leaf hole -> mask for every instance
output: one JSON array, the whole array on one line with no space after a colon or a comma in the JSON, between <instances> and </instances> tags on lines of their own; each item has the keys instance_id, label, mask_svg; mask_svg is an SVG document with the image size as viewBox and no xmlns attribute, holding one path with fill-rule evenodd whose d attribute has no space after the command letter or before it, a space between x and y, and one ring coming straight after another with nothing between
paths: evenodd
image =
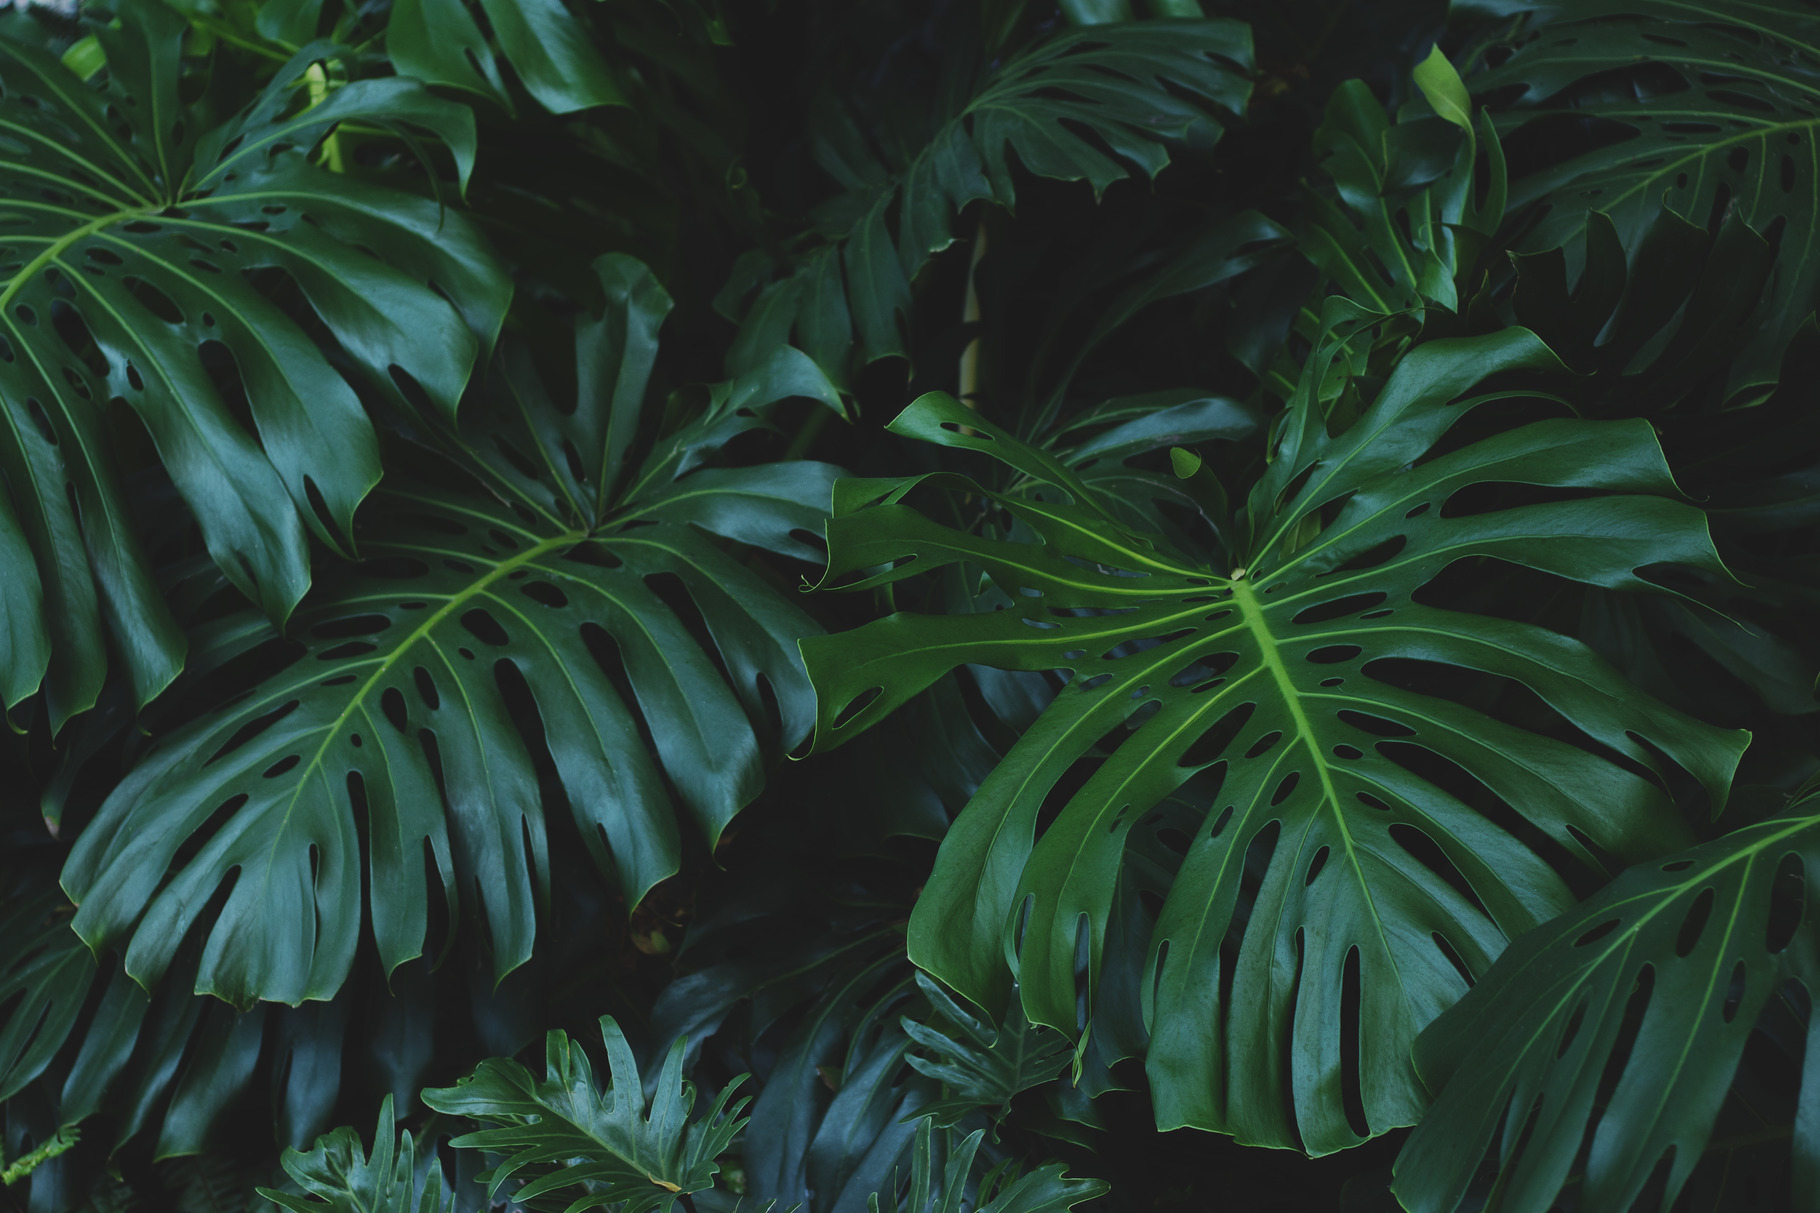
<instances>
[{"instance_id":1,"label":"leaf hole","mask_svg":"<svg viewBox=\"0 0 1820 1213\"><path fill-rule=\"evenodd\" d=\"M1304 879L1304 887L1311 887L1323 869L1329 857L1331 848L1323 844L1317 851L1311 860Z\"/></svg>"},{"instance_id":2,"label":"leaf hole","mask_svg":"<svg viewBox=\"0 0 1820 1213\"><path fill-rule=\"evenodd\" d=\"M1293 792L1299 783L1301 776L1300 772L1290 772L1279 783L1270 800L1270 806L1274 808L1281 805Z\"/></svg>"}]
</instances>

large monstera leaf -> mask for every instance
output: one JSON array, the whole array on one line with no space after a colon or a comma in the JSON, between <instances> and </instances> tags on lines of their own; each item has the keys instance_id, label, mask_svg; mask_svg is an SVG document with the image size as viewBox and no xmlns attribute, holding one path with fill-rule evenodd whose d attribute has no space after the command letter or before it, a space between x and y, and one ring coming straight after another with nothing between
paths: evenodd
<instances>
[{"instance_id":1,"label":"large monstera leaf","mask_svg":"<svg viewBox=\"0 0 1820 1213\"><path fill-rule=\"evenodd\" d=\"M1556 145L1569 128L1580 132L1574 153L1511 183L1511 210L1533 220L1522 240L1526 251L1541 252L1567 244L1576 251L1592 210L1608 214L1624 247L1633 251L1663 206L1709 231L1731 215L1770 238L1781 252L1764 293L1761 330L1739 355L1731 375L1734 387L1774 381L1781 349L1816 304L1816 241L1820 239L1820 153L1816 149L1820 95L1820 13L1798 0L1574 0L1454 0L1456 15L1525 16L1513 37L1516 51L1496 67L1471 78L1473 92L1510 98L1515 107L1499 119L1504 130L1534 124L1534 136Z\"/></svg>"},{"instance_id":2,"label":"large monstera leaf","mask_svg":"<svg viewBox=\"0 0 1820 1213\"><path fill-rule=\"evenodd\" d=\"M1136 170L1152 178L1169 162L1168 143L1195 135L1209 142L1221 134L1208 110L1242 111L1249 95L1250 35L1243 23L1222 20L1145 22L1078 30L1050 39L998 67L975 96L943 124L908 164L886 166L855 129L822 140L820 161L848 192L823 209L816 240L790 260L785 275L763 286L743 313L742 331L729 357L734 370L786 339L793 340L836 378L877 359L906 353L902 325L911 308L911 282L931 256L952 244L955 212L983 198L1008 207L1016 202L1013 163L1042 178L1090 182L1096 194ZM754 253L730 282L722 305L734 306L773 272L766 254Z\"/></svg>"},{"instance_id":3,"label":"large monstera leaf","mask_svg":"<svg viewBox=\"0 0 1820 1213\"><path fill-rule=\"evenodd\" d=\"M464 182L474 154L472 115L402 79L365 80L334 89L311 66L342 53L326 42L301 50L242 114L212 126L205 105L182 102L184 19L155 0L123 6L118 25L97 32L108 61L101 86L91 88L47 54L21 44L0 44L0 430L0 580L6 583L7 626L0 635L0 696L9 706L44 685L53 725L93 704L106 672L109 639L141 703L166 686L181 667L186 643L158 591L123 494L113 436L127 407L143 425L223 572L271 617L282 621L309 586L308 536L346 552L353 511L380 476L377 440L354 390L284 307L287 295L314 315L376 390L398 396L395 371L414 379L435 406L451 416L477 354L497 333L511 285L466 220L439 203L312 166L307 153L344 120L427 130L452 150Z\"/></svg>"},{"instance_id":4,"label":"large monstera leaf","mask_svg":"<svg viewBox=\"0 0 1820 1213\"><path fill-rule=\"evenodd\" d=\"M864 588L960 561L984 570L1011 603L1007 609L942 618L900 613L852 632L803 642L819 701L818 745L837 744L958 663L1072 671L1071 680L982 786L947 836L910 924L911 958L986 1008L1004 1005L1014 976L1029 1019L1077 1034L1077 953L1085 957L1089 1014L1126 833L1196 771L1218 777L1154 930L1143 988L1151 1038L1148 1065L1160 1125L1214 1128L1248 1141L1324 1153L1417 1118L1427 1100L1407 1059L1417 1032L1465 991L1511 938L1573 903L1530 827L1588 865L1595 847L1629 860L1675 846L1687 830L1654 776L1664 755L1722 797L1744 741L1643 697L1582 644L1537 625L1440 609L1420 592L1455 561L1494 559L1613 591L1651 591L1637 569L1666 562L1717 568L1703 516L1679 497L1647 424L1542 420L1437 451L1455 423L1510 393L1487 390L1487 377L1559 365L1527 330L1426 343L1406 355L1354 423L1330 437L1317 394L1348 331L1337 322L1278 424L1272 462L1235 527L1233 551L1209 564L1124 527L1065 466L941 396L923 397L892 424L896 432L991 455L1023 473L1031 491L993 494L960 477L842 483L829 531L829 580ZM1448 687L1411 670L1529 688L1556 723L1527 728L1437 694ZM918 486L956 490L1011 530L1005 538L939 526L902 502Z\"/></svg>"},{"instance_id":5,"label":"large monstera leaf","mask_svg":"<svg viewBox=\"0 0 1820 1213\"><path fill-rule=\"evenodd\" d=\"M1577 1161L1584 1160L1583 1200L1588 1208L1630 1208L1667 1154L1673 1159L1657 1201L1633 1207L1668 1210L1700 1160L1759 1013L1789 982L1799 983L1811 999L1820 986L1820 797L1810 796L1787 811L1667 859L1636 866L1590 900L1517 940L1478 986L1427 1030L1417 1045L1417 1065L1440 1095L1398 1160L1396 1193L1412 1213L1452 1213L1496 1138L1501 1210L1535 1213L1550 1209ZM1795 1144L1794 1208L1812 1208L1820 1199L1820 1127L1812 1113L1820 1066L1820 1031L1810 1026ZM1623 1057L1620 1074L1609 1077L1615 1054Z\"/></svg>"},{"instance_id":6,"label":"large monstera leaf","mask_svg":"<svg viewBox=\"0 0 1820 1213\"><path fill-rule=\"evenodd\" d=\"M512 505L400 483L374 500L378 523L360 538L366 563L309 598L293 618L291 659L234 703L174 729L132 769L79 838L63 874L79 933L96 948L123 941L128 972L150 983L192 928L206 931L196 989L234 1001L326 999L343 983L361 933L364 854L372 934L387 971L424 950L432 895L482 915L500 975L528 959L548 863L542 771L554 774L583 839L632 904L679 865L678 808L712 845L731 816L760 790L765 760L809 731L814 706L795 646L814 623L730 549L732 539L808 561L819 553L791 532L814 532L825 517L834 470L820 463L700 468L722 444L761 423L758 410L782 397L811 393L838 408L838 399L802 355L785 349L763 371L712 391L701 414L657 441L636 442L666 297L638 262L609 256L599 266L609 301L603 316L580 324L582 402L571 412L529 406L526 384L509 407L525 406L515 443L564 473L509 482L473 458ZM236 618L207 629L194 666L197 680L274 637L263 621ZM219 893L226 897L212 921L202 911ZM601 444L583 457L573 443L591 437Z\"/></svg>"}]
</instances>

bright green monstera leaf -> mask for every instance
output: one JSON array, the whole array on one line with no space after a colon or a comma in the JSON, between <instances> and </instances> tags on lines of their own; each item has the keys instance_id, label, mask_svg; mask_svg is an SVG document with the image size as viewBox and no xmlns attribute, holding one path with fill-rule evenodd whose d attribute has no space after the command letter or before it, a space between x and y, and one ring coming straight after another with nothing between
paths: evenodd
<instances>
[{"instance_id":1,"label":"bright green monstera leaf","mask_svg":"<svg viewBox=\"0 0 1820 1213\"><path fill-rule=\"evenodd\" d=\"M1523 17L1507 40L1516 48L1504 61L1468 80L1475 94L1506 97L1512 108L1498 119L1509 138L1570 150L1511 183L1511 210L1532 220L1520 247L1538 253L1566 244L1577 256L1591 210L1608 214L1624 247L1633 251L1664 206L1706 230L1732 215L1766 236L1781 252L1763 298L1761 331L1736 356L1730 377L1734 387L1774 381L1781 350L1815 304L1820 275L1820 183L1816 131L1820 129L1820 13L1799 0L1610 0L1453 0L1455 16Z\"/></svg>"},{"instance_id":2,"label":"bright green monstera leaf","mask_svg":"<svg viewBox=\"0 0 1820 1213\"><path fill-rule=\"evenodd\" d=\"M354 389L284 306L310 311L373 389L403 399L395 374L413 379L434 406L451 417L479 352L494 340L511 285L469 222L443 204L311 165L309 152L341 122L355 121L428 132L450 149L464 182L475 152L472 114L404 79L362 80L332 90L313 65L345 53L327 42L302 49L245 110L216 126L206 105L181 100L184 18L155 0L123 6L118 23L97 31L108 65L93 87L32 46L0 43L0 471L0 574L8 623L0 632L0 699L10 706L44 685L53 726L95 703L112 651L141 703L166 686L181 668L186 642L160 595L122 487L115 434L128 410L144 427L224 574L271 617L282 621L309 587L309 536L345 553L354 509L380 477L378 442Z\"/></svg>"},{"instance_id":3,"label":"bright green monstera leaf","mask_svg":"<svg viewBox=\"0 0 1820 1213\"><path fill-rule=\"evenodd\" d=\"M1397 1194L1411 1213L1450 1213L1457 1208L1495 1139L1501 1209L1516 1213L1550 1210L1571 1170L1583 1162L1582 1200L1588 1209L1629 1209L1669 1151L1673 1160L1656 1201L1635 1205L1638 1210L1668 1210L1698 1163L1760 1012L1787 982L1799 982L1811 1000L1820 984L1820 798L1811 795L1785 812L1664 860L1638 865L1582 905L1517 940L1470 993L1426 1030L1417 1045L1417 1068L1439 1095L1429 1115L1411 1136L1397 1165ZM1820 1031L1811 1025L1795 1144L1794 1208L1812 1208L1820 1198L1820 1128L1812 1112L1820 1068ZM1627 1055L1613 1089L1601 1090L1615 1052ZM1590 1124L1590 1154L1581 1155Z\"/></svg>"},{"instance_id":4,"label":"bright green monstera leaf","mask_svg":"<svg viewBox=\"0 0 1820 1213\"><path fill-rule=\"evenodd\" d=\"M1196 771L1218 777L1152 936L1145 989L1150 1078L1160 1126L1199 1125L1255 1142L1325 1153L1418 1117L1427 1100L1408 1059L1417 1032L1458 998L1512 938L1573 903L1532 829L1588 865L1597 849L1631 860L1682 844L1688 829L1652 773L1678 764L1720 802L1746 738L1688 719L1638 692L1581 643L1538 625L1438 608L1421 591L1458 560L1497 560L1614 591L1655 591L1637 570L1662 563L1718 568L1702 514L1680 499L1647 424L1546 420L1444 443L1482 405L1533 394L1486 384L1501 374L1547 372L1559 364L1529 331L1429 342L1406 354L1349 425L1330 436L1317 389L1368 316L1338 301L1328 306L1334 337L1319 348L1275 430L1271 462L1229 531L1233 548L1210 563L1126 528L1067 467L940 395L922 397L891 425L894 432L992 456L1023 474L1026 491L994 493L955 475L837 485L827 582L864 589L958 562L982 569L1009 601L1006 609L940 618L904 613L802 646L819 700L818 745L839 744L960 663L1073 672L1068 684L984 783L946 838L910 925L911 959L989 1010L1004 1005L1014 977L1030 1020L1077 1034L1078 954L1090 1005L1126 833ZM1529 689L1548 723L1529 728L1437 694L1470 678ZM1008 538L948 528L903 504L917 490L951 490L972 514L1012 528ZM1182 451L1176 465L1192 487L1207 472ZM1229 940L1236 907L1249 925Z\"/></svg>"},{"instance_id":5,"label":"bright green monstera leaf","mask_svg":"<svg viewBox=\"0 0 1820 1213\"><path fill-rule=\"evenodd\" d=\"M122 943L128 972L146 983L160 976L186 932L207 933L196 988L233 1001L326 999L342 985L362 932L363 902L386 970L423 952L433 895L483 916L499 974L528 959L549 864L539 768L552 767L583 839L632 905L679 864L678 808L712 845L729 819L761 789L765 762L808 732L814 707L795 642L817 628L788 597L747 566L730 540L813 561L835 469L813 461L731 468L700 466L781 397L814 395L838 410L838 399L804 356L785 348L755 374L667 406L669 429L643 425L657 329L670 302L640 263L612 255L598 263L607 308L578 325L580 403L568 412L554 407L528 372L475 403L468 466L508 502L399 482L376 497L359 567L315 591L295 615L282 667L225 707L180 723L136 764L80 836L62 875L80 935L96 948ZM236 617L204 628L186 685L276 639L265 621ZM219 893L226 896L213 918L200 913Z\"/></svg>"},{"instance_id":6,"label":"bright green monstera leaf","mask_svg":"<svg viewBox=\"0 0 1820 1213\"><path fill-rule=\"evenodd\" d=\"M592 40L587 25L572 15L560 0L482 0L474 7L462 0L394 0L386 32L386 49L398 72L435 84L447 85L486 95L511 110L512 104L500 71L502 57L536 101L552 113L563 114L599 105L623 105L628 103ZM490 40L474 17L476 8L493 34Z\"/></svg>"},{"instance_id":7,"label":"bright green monstera leaf","mask_svg":"<svg viewBox=\"0 0 1820 1213\"><path fill-rule=\"evenodd\" d=\"M541 1081L513 1059L490 1059L452 1088L425 1090L423 1100L436 1111L475 1119L491 1126L455 1139L452 1145L504 1154L503 1160L483 1177L491 1200L509 1179L524 1181L508 1195L521 1205L556 1192L569 1213L609 1206L630 1213L672 1209L678 1197L712 1188L722 1155L746 1122L739 1116L747 1100L731 1101L744 1076L727 1084L706 1111L695 1115L696 1091L681 1075L686 1042L680 1038L669 1051L648 1101L630 1045L611 1015L599 1020L610 1068L607 1089L597 1089L586 1053L564 1032L552 1031L547 1036L545 1074Z\"/></svg>"},{"instance_id":8,"label":"bright green monstera leaf","mask_svg":"<svg viewBox=\"0 0 1820 1213\"><path fill-rule=\"evenodd\" d=\"M856 129L837 130L818 142L822 165L848 192L827 207L815 237L787 260L760 250L746 257L719 303L743 327L728 357L735 371L782 341L793 340L838 379L877 359L908 353L901 326L911 307L911 282L932 256L952 244L955 212L982 198L1010 207L1017 198L1012 164L1043 178L1089 182L1097 193L1136 170L1152 178L1169 163L1168 144L1194 135L1209 142L1221 134L1209 110L1242 111L1250 94L1251 35L1243 23L1222 20L1146 22L1073 31L1040 43L998 67L905 165L885 165Z\"/></svg>"}]
</instances>

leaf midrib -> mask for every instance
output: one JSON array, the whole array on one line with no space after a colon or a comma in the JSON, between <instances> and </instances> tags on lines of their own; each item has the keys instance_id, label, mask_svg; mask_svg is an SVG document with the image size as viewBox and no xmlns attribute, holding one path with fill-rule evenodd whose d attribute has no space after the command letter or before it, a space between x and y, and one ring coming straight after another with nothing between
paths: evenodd
<instances>
[{"instance_id":1,"label":"leaf midrib","mask_svg":"<svg viewBox=\"0 0 1820 1213\"><path fill-rule=\"evenodd\" d=\"M1333 784L1330 766L1314 741L1316 732L1301 703L1300 695L1292 680L1250 581L1240 576L1231 582L1233 598L1240 608L1243 622L1251 632L1262 664L1269 672L1296 729L1296 740L1307 750L1321 785L1324 807L1329 810L1345 848L1348 867L1357 880L1385 955L1397 976L1398 986L1402 984L1395 951L1387 934L1369 883L1365 880L1353 837L1341 807L1339 795ZM1311 828L1317 815L1311 814L1307 826Z\"/></svg>"},{"instance_id":2,"label":"leaf midrib","mask_svg":"<svg viewBox=\"0 0 1820 1213\"><path fill-rule=\"evenodd\" d=\"M453 612L484 592L491 584L550 551L579 543L587 537L585 532L566 532L542 541L496 566L489 572L450 597L410 632L368 675L332 722L323 731L315 751L296 779L277 828L272 831L272 840L264 870L270 872L277 869L276 857L304 789L320 768L324 758L354 711L363 707L367 697L390 668L424 639Z\"/></svg>"}]
</instances>

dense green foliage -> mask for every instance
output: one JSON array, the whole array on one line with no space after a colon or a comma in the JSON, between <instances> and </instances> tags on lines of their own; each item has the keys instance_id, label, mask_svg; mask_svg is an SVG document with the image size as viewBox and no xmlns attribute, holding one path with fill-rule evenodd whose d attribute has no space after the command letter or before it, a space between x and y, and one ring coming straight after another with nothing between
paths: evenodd
<instances>
[{"instance_id":1,"label":"dense green foliage","mask_svg":"<svg viewBox=\"0 0 1820 1213\"><path fill-rule=\"evenodd\" d=\"M1820 337L1820 12L1800 0L1282 0L860 0L97 0L0 15L0 767L0 1208L212 1210L1043 1213L1076 1208L1552 1213L1811 1210L1820 1202Z\"/></svg>"}]
</instances>

